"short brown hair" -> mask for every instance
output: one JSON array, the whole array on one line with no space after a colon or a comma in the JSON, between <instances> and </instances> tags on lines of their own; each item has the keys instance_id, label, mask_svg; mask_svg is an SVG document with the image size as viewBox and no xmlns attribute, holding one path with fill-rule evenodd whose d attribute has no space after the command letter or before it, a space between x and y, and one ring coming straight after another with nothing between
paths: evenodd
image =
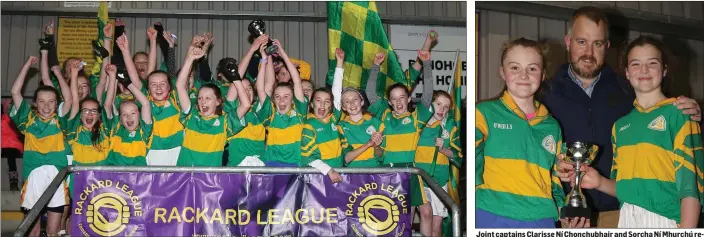
<instances>
[{"instance_id":1,"label":"short brown hair","mask_svg":"<svg viewBox=\"0 0 704 237\"><path fill-rule=\"evenodd\" d=\"M571 35L572 29L574 26L576 19L580 17L585 17L598 25L604 23L606 28L605 37L607 41L609 38L609 22L607 17L604 11L599 8L590 6L586 6L580 8L575 11L573 15L570 19L568 24L569 28L568 29L568 35Z\"/></svg>"}]
</instances>

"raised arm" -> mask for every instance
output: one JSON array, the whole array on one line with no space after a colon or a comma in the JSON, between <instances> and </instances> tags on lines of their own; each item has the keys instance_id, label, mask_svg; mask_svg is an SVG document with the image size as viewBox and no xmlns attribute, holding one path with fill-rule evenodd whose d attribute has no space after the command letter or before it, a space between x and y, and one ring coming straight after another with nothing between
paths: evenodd
<instances>
[{"instance_id":1,"label":"raised arm","mask_svg":"<svg viewBox=\"0 0 704 237\"><path fill-rule=\"evenodd\" d=\"M231 87L230 85L230 89L231 91L234 87L236 92L236 94L240 96L238 96L239 104L237 108L237 114L238 118L243 118L247 112L248 112L251 107L252 103L247 95L247 94L241 81L242 80L236 80L238 81L233 81ZM228 92L228 100L230 96ZM246 80L248 79L243 79Z\"/></svg>"},{"instance_id":2,"label":"raised arm","mask_svg":"<svg viewBox=\"0 0 704 237\"><path fill-rule=\"evenodd\" d=\"M273 94L273 89L276 82L274 67L273 57L269 56L267 60L266 70L266 74L265 78L266 78L265 84L265 88L267 95L272 96Z\"/></svg>"},{"instance_id":3,"label":"raised arm","mask_svg":"<svg viewBox=\"0 0 704 237\"><path fill-rule=\"evenodd\" d=\"M147 34L150 44L149 52L148 57L148 65L146 73L146 75L148 75L152 72L156 70L157 58L157 31L153 28L155 27L149 27L146 34ZM137 89L141 91L141 87Z\"/></svg>"},{"instance_id":4,"label":"raised arm","mask_svg":"<svg viewBox=\"0 0 704 237\"><path fill-rule=\"evenodd\" d=\"M64 104L71 103L71 109L69 119L73 119L79 113L80 107L79 102L80 104L80 99L78 95L78 81L77 83L78 74L82 66L81 62L75 62L67 68L71 71L69 72L70 78L70 97L73 98L69 100L67 99ZM66 108L64 107L62 110Z\"/></svg>"},{"instance_id":5,"label":"raised arm","mask_svg":"<svg viewBox=\"0 0 704 237\"><path fill-rule=\"evenodd\" d=\"M178 95L179 102L184 111L190 111L191 107L191 101L189 97L188 90L188 79L192 65L195 60L204 56L203 49L196 47L190 47L187 55L177 79L176 84L176 88ZM199 35L194 37L200 37Z\"/></svg>"},{"instance_id":6,"label":"raised arm","mask_svg":"<svg viewBox=\"0 0 704 237\"><path fill-rule=\"evenodd\" d=\"M423 82L424 82L422 94L421 99L421 103L427 107L430 107L432 102L432 97L434 90L434 84L436 84L432 82L432 74L431 55L429 51L425 50L418 50L418 56L421 60L423 64L423 72L424 78Z\"/></svg>"},{"instance_id":7,"label":"raised arm","mask_svg":"<svg viewBox=\"0 0 704 237\"><path fill-rule=\"evenodd\" d=\"M272 58L265 53L265 44L261 44L259 48L262 59L260 60L258 74L256 78L255 87L257 91L258 96L260 103L263 103L268 94L267 89L265 84L267 83L268 79L266 78L268 73L267 69L266 69L271 59Z\"/></svg>"},{"instance_id":8,"label":"raised arm","mask_svg":"<svg viewBox=\"0 0 704 237\"><path fill-rule=\"evenodd\" d=\"M144 123L147 124L152 124L152 118L150 102L147 97L143 94L141 90L132 84L131 84L127 86L127 87L132 93L138 102L142 105L141 108L141 117Z\"/></svg>"},{"instance_id":9,"label":"raised arm","mask_svg":"<svg viewBox=\"0 0 704 237\"><path fill-rule=\"evenodd\" d=\"M113 119L113 112L118 111L114 103L116 94L117 86L117 69L115 65L110 65L105 69L108 75L107 92L105 100L103 103L104 109L106 113L106 118Z\"/></svg>"},{"instance_id":10,"label":"raised arm","mask_svg":"<svg viewBox=\"0 0 704 237\"><path fill-rule=\"evenodd\" d=\"M11 93L13 101L13 103L17 108L22 102L23 98L22 91L27 73L32 64L35 64L38 60L38 58L34 56L30 56L27 60L23 66L16 79L11 89Z\"/></svg>"},{"instance_id":11,"label":"raised arm","mask_svg":"<svg viewBox=\"0 0 704 237\"><path fill-rule=\"evenodd\" d=\"M341 111L342 85L344 70L344 61L345 53L341 48L337 48L335 52L336 60L336 68L334 74L334 78L332 86L333 102L334 108Z\"/></svg>"},{"instance_id":12,"label":"raised arm","mask_svg":"<svg viewBox=\"0 0 704 237\"><path fill-rule=\"evenodd\" d=\"M51 80L50 75L50 68L55 65L49 65L55 62L58 66L57 58L51 59L52 55L56 57L56 52L54 41L54 23L53 18L49 24L44 25L44 31L45 37L38 42L40 42L41 62L40 66L41 76L42 83L47 86L54 86ZM53 62L48 62L51 60Z\"/></svg>"},{"instance_id":13,"label":"raised arm","mask_svg":"<svg viewBox=\"0 0 704 237\"><path fill-rule=\"evenodd\" d=\"M278 40L274 40L273 43L274 45L278 46L278 54L282 57L283 61L289 72L293 83L294 95L298 101L305 101L306 97L303 91L301 79L298 71L295 66L291 61L289 57Z\"/></svg>"},{"instance_id":14,"label":"raised arm","mask_svg":"<svg viewBox=\"0 0 704 237\"><path fill-rule=\"evenodd\" d=\"M240 60L238 66L238 72L240 73L240 77L244 78L247 68L248 67L252 57L257 50L260 49L261 44L262 45L266 45L264 44L267 43L269 38L268 35L264 34L255 39L254 41L247 52ZM266 54L262 54L262 58L264 58Z\"/></svg>"},{"instance_id":15,"label":"raised arm","mask_svg":"<svg viewBox=\"0 0 704 237\"><path fill-rule=\"evenodd\" d=\"M107 85L107 74L105 71L107 66L111 64L111 57L107 57L102 60L102 67L98 82L95 89L96 91L96 99L102 104L102 96L106 89ZM112 50L114 48L110 47L113 40L113 23L109 23L104 26L103 30L104 36L104 42L103 44L105 49L111 54L113 53Z\"/></svg>"},{"instance_id":16,"label":"raised arm","mask_svg":"<svg viewBox=\"0 0 704 237\"><path fill-rule=\"evenodd\" d=\"M57 79L57 82L59 85L62 95L67 103L64 103L62 110L62 111L66 112L70 111L72 98L70 90L69 85L66 81L66 80L62 74L61 67L57 65L55 65L50 68ZM52 86L53 88L53 85L49 85Z\"/></svg>"},{"instance_id":17,"label":"raised arm","mask_svg":"<svg viewBox=\"0 0 704 237\"><path fill-rule=\"evenodd\" d=\"M372 67L368 78L367 85L365 91L370 104L374 104L380 97L376 94L376 84L377 79L380 69L380 65L385 59L386 55L384 52L380 52L375 55Z\"/></svg>"},{"instance_id":18,"label":"raised arm","mask_svg":"<svg viewBox=\"0 0 704 237\"><path fill-rule=\"evenodd\" d=\"M40 50L41 56L40 68L41 76L41 80L43 85L49 86L53 87L53 83L51 81L49 70L50 70L48 64L48 49L42 49Z\"/></svg>"},{"instance_id":19,"label":"raised arm","mask_svg":"<svg viewBox=\"0 0 704 237\"><path fill-rule=\"evenodd\" d=\"M167 52L166 53L162 52L163 55L164 53L165 66L166 64L167 71L169 78L176 76L176 71L175 52L174 43L175 39L171 32L167 31L163 33L163 36L168 44Z\"/></svg>"},{"instance_id":20,"label":"raised arm","mask_svg":"<svg viewBox=\"0 0 704 237\"><path fill-rule=\"evenodd\" d=\"M132 59L131 54L129 47L129 42L127 38L126 33L125 33L117 39L116 42L122 53L125 65L130 79L132 84L138 87L137 88L141 90L143 85L136 68Z\"/></svg>"},{"instance_id":21,"label":"raised arm","mask_svg":"<svg viewBox=\"0 0 704 237\"><path fill-rule=\"evenodd\" d=\"M436 41L439 36L437 32L433 30L430 30L427 34L427 35L421 50L426 51L430 51L431 47L435 44ZM421 65L417 60L412 66L416 71L420 71L421 69ZM422 62L422 57L421 60Z\"/></svg>"}]
</instances>

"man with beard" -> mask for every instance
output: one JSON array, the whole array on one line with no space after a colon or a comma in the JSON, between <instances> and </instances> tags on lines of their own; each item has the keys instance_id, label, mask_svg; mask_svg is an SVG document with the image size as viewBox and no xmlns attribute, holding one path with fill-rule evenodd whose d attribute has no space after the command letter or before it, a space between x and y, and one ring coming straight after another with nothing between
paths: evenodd
<instances>
[{"instance_id":1,"label":"man with beard","mask_svg":"<svg viewBox=\"0 0 704 237\"><path fill-rule=\"evenodd\" d=\"M562 126L564 141L583 141L598 145L599 153L592 165L602 176L609 177L613 160L611 137L614 122L634 109L635 95L633 89L625 78L621 77L610 67L604 63L606 52L610 45L608 38L609 23L603 11L593 7L582 7L575 12L569 22L568 33L564 39L569 55L569 63L562 65L552 79L543 82L540 101L546 105L551 113ZM617 199L595 190L584 190L588 199L588 206L592 209L591 226L602 228L617 228L619 216L619 203ZM692 99L680 96L674 104L685 114L690 115L692 120L701 121L701 112L698 104ZM573 165L561 160L558 166L558 176L568 184L562 184L568 192L572 189L569 184L574 178Z\"/></svg>"}]
</instances>

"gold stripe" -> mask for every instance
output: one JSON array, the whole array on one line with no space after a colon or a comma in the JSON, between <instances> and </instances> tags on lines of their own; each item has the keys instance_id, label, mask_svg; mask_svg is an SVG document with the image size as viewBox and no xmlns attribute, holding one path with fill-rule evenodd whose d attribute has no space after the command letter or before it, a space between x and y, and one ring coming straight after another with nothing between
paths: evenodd
<instances>
[{"instance_id":1,"label":"gold stripe","mask_svg":"<svg viewBox=\"0 0 704 237\"><path fill-rule=\"evenodd\" d=\"M675 153L663 149L655 145L647 143L639 143L635 145L617 147L616 159L619 164L616 180L628 180L637 178L644 179L655 179L667 182L675 182L675 169L673 168L673 161L677 159Z\"/></svg>"},{"instance_id":2,"label":"gold stripe","mask_svg":"<svg viewBox=\"0 0 704 237\"><path fill-rule=\"evenodd\" d=\"M267 139L267 145L286 145L300 142L302 135L302 130L303 126L300 124L296 124L289 127L281 129L282 128L277 128L269 126L269 131Z\"/></svg>"},{"instance_id":3,"label":"gold stripe","mask_svg":"<svg viewBox=\"0 0 704 237\"><path fill-rule=\"evenodd\" d=\"M552 198L552 175L550 171L535 164L530 163L524 160L516 159L496 158L485 156L484 175L483 173L484 184L479 185L477 189L487 189L500 192L505 192L523 196L547 198Z\"/></svg>"},{"instance_id":4,"label":"gold stripe","mask_svg":"<svg viewBox=\"0 0 704 237\"><path fill-rule=\"evenodd\" d=\"M207 134L198 132L194 130L186 129L184 136L183 147L187 148L190 150L198 152L205 153L219 152L224 150L227 135L225 131L215 134Z\"/></svg>"}]
</instances>

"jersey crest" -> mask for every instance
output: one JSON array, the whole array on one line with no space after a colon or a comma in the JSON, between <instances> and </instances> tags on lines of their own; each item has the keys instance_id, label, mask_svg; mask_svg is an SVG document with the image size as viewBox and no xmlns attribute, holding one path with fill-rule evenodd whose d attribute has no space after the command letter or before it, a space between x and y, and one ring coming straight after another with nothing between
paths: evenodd
<instances>
[{"instance_id":1,"label":"jersey crest","mask_svg":"<svg viewBox=\"0 0 704 237\"><path fill-rule=\"evenodd\" d=\"M657 117L652 121L648 124L648 128L652 130L661 131L665 131L666 125L666 121L663 115L661 115Z\"/></svg>"},{"instance_id":2,"label":"jersey crest","mask_svg":"<svg viewBox=\"0 0 704 237\"><path fill-rule=\"evenodd\" d=\"M554 138L552 135L549 135L545 137L542 142L542 145L549 153L554 154L556 153L556 146Z\"/></svg>"}]
</instances>

